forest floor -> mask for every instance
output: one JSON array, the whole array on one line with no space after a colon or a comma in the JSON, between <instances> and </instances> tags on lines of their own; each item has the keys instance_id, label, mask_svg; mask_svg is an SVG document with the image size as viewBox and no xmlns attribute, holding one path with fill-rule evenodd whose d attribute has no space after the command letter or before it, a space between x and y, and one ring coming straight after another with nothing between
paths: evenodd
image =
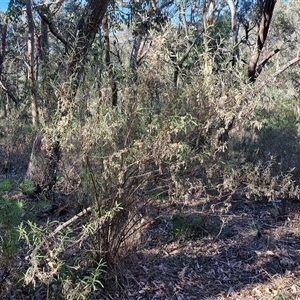
<instances>
[{"instance_id":1,"label":"forest floor","mask_svg":"<svg viewBox=\"0 0 300 300\"><path fill-rule=\"evenodd\" d=\"M145 243L140 250L123 261L122 267L126 281L124 285L124 295L119 294L115 299L245 299L300 299L300 202L278 200L270 202L248 201L242 198L229 201L203 199L190 201L189 205L171 206L166 203L153 202L150 206L149 211L153 221L147 230Z\"/></svg>"},{"instance_id":2,"label":"forest floor","mask_svg":"<svg viewBox=\"0 0 300 300\"><path fill-rule=\"evenodd\" d=\"M100 290L89 299L105 300L114 299L136 299L175 299L179 300L190 299L205 299L209 300L218 299L258 299L262 300L271 299L281 300L286 299L293 300L300 299L300 201L283 201L279 199L274 201L251 201L236 195L225 200L212 197L191 200L188 204L171 204L166 200L150 200L143 215L147 216L142 241L136 249L119 262L111 277L117 278L112 284L106 283L103 290ZM49 218L57 219L57 209L39 220L41 224ZM36 295L32 297L21 299L44 299ZM72 218L71 214L62 217L66 220ZM118 288L114 287L117 280Z\"/></svg>"}]
</instances>

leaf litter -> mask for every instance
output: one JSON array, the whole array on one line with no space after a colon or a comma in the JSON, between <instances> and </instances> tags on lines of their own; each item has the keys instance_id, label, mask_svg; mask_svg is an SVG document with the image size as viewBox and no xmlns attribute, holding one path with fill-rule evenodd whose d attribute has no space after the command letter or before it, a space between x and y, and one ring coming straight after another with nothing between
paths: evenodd
<instances>
[{"instance_id":1,"label":"leaf litter","mask_svg":"<svg viewBox=\"0 0 300 300\"><path fill-rule=\"evenodd\" d=\"M238 299L300 299L300 202L288 200L289 213L283 216L278 215L274 217L272 213L273 204L267 202L233 201L229 209L224 212L223 205L218 199L210 200L209 204L207 199L194 200L188 205L171 206L163 203L152 202L150 211L153 222L145 234L145 241L140 249L122 262L122 267L127 278L125 291L138 291L129 293L124 292L124 300L129 296L133 299Z\"/></svg>"}]
</instances>

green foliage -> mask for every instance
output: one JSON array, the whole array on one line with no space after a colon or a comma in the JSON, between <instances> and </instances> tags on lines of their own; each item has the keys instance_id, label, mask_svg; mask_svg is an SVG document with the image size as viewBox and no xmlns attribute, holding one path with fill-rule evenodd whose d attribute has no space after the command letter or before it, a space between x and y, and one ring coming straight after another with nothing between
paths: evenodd
<instances>
[{"instance_id":1,"label":"green foliage","mask_svg":"<svg viewBox=\"0 0 300 300\"><path fill-rule=\"evenodd\" d=\"M71 268L69 273L62 281L62 295L64 295L64 299L88 299L101 288L105 287L100 279L105 271L106 264L100 260L100 262L95 262L95 266L89 268L85 270L85 274L79 274L75 277L73 273L72 275Z\"/></svg>"},{"instance_id":2,"label":"green foliage","mask_svg":"<svg viewBox=\"0 0 300 300\"><path fill-rule=\"evenodd\" d=\"M87 250L85 256L82 251L75 251L71 257L68 248L73 244L77 244L78 240L72 234L72 230L67 227L62 227L57 233L59 241L55 242L50 246L49 241L51 234L55 228L60 228L59 222L52 222L48 221L43 228L39 227L35 222L28 221L21 224L18 228L20 239L25 242L29 250L26 257L30 264L26 270L22 279L26 285L30 285L33 289L36 285L43 284L55 284L60 291L60 296L56 291L50 290L49 295L57 299L86 299L104 285L101 280L102 275L105 271L105 262L101 260L96 262L92 262ZM83 228L83 236L92 234L96 229L91 229L92 223Z\"/></svg>"},{"instance_id":3,"label":"green foliage","mask_svg":"<svg viewBox=\"0 0 300 300\"><path fill-rule=\"evenodd\" d=\"M205 229L206 217L199 214L195 215L189 215L175 214L172 219L173 230L173 235L178 239L185 241L192 238L196 238L203 237L207 233Z\"/></svg>"},{"instance_id":4,"label":"green foliage","mask_svg":"<svg viewBox=\"0 0 300 300\"><path fill-rule=\"evenodd\" d=\"M10 0L9 3L8 7L7 14L10 19L15 22L19 22L21 21L22 11L23 8L26 3L25 1L21 0Z\"/></svg>"},{"instance_id":5,"label":"green foliage","mask_svg":"<svg viewBox=\"0 0 300 300\"><path fill-rule=\"evenodd\" d=\"M32 180L28 179L26 179L19 184L19 189L23 194L27 194L31 195L34 194L35 190L35 186Z\"/></svg>"},{"instance_id":6,"label":"green foliage","mask_svg":"<svg viewBox=\"0 0 300 300\"><path fill-rule=\"evenodd\" d=\"M25 205L21 200L11 199L3 194L10 189L11 185L10 180L4 180L0 182L0 210L1 208L0 221L1 232L0 243L0 261L4 264L8 263L12 259L18 248L18 242L19 236L17 228L22 221L25 209Z\"/></svg>"},{"instance_id":7,"label":"green foliage","mask_svg":"<svg viewBox=\"0 0 300 300\"><path fill-rule=\"evenodd\" d=\"M263 130L266 131L266 138L268 133L275 132L275 136L276 135L276 131L280 131L295 137L300 133L299 129L300 122L297 110L298 102L297 98L286 98L281 91L274 90L274 92L270 91L266 91L264 92L269 99L265 104L263 102L260 109L258 109L257 114L257 120L263 123ZM273 138L274 136L270 137Z\"/></svg>"},{"instance_id":8,"label":"green foliage","mask_svg":"<svg viewBox=\"0 0 300 300\"><path fill-rule=\"evenodd\" d=\"M1 193L9 191L11 187L11 183L10 181L6 179L7 180L4 180L0 181L0 191Z\"/></svg>"}]
</instances>

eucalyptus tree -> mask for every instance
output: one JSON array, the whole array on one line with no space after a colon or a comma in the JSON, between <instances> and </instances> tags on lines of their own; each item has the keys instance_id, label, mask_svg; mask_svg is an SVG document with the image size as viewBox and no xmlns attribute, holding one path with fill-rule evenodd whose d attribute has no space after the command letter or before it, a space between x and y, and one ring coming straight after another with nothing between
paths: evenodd
<instances>
[{"instance_id":1,"label":"eucalyptus tree","mask_svg":"<svg viewBox=\"0 0 300 300\"><path fill-rule=\"evenodd\" d=\"M88 0L82 7L82 11L79 17L75 20L76 25L72 34L63 30L65 28L59 28L56 15L59 9L61 9L63 1L53 2L49 2L42 1L35 7L41 19L48 25L48 29L58 42L62 44L64 49L62 55L63 59L57 64L56 76L59 77L61 89L57 97L53 92L51 96L56 100L56 118L50 121L50 127L53 121L55 126L59 126L68 112L73 110L75 96L81 80L86 61L86 57L99 29L101 23L106 12L110 0ZM26 176L29 179L33 181L38 192L47 191L51 189L56 180L57 168L61 156L60 141L59 143L60 136L53 137L52 141L45 143L43 131L37 131L37 135L32 150L31 157Z\"/></svg>"},{"instance_id":2,"label":"eucalyptus tree","mask_svg":"<svg viewBox=\"0 0 300 300\"><path fill-rule=\"evenodd\" d=\"M239 68L241 64L248 67L244 77L254 83L264 68L278 51L279 47L274 47L266 56L265 47L268 43L268 37L276 2L275 0L237 2L230 0L204 0L199 2L192 0L180 0L148 1L148 0L113 2L109 14L104 19L110 0L90 0L86 2L76 1L50 1L42 0L38 2L11 0L10 18L23 24L24 32L28 32L28 55L20 52L22 57L21 62L25 62L28 71L27 82L32 92L32 108L33 123L36 128L37 138L34 144L27 176L35 182L39 190L47 190L53 185L60 154L59 134L42 152L43 135L37 117L39 112L43 111L43 123L57 126L74 107L74 99L84 75L88 61L93 55L90 47L103 47L102 52L97 48L95 56L99 55L97 68L102 70L105 64L110 86L113 106L118 104L118 79L115 68L123 68L127 64L131 73L127 78L127 86L137 82L137 71L155 40L151 36L151 32L163 31L163 25L169 20L172 26L173 34L165 51L173 70L173 83L177 88L181 73L187 73L189 69L202 68L204 77L209 81L209 76L222 71L220 66L225 67ZM0 58L4 63L0 66L5 66L7 51L6 39L9 22L2 20L2 50ZM18 98L8 86L2 67L0 86L16 103ZM128 34L127 51L121 54L121 45L125 40L116 38L124 28ZM18 35L17 48L24 49L26 40ZM46 168L40 179L36 179L42 160ZM23 10L26 6L26 19ZM98 33L99 39L95 39Z\"/></svg>"},{"instance_id":3,"label":"eucalyptus tree","mask_svg":"<svg viewBox=\"0 0 300 300\"><path fill-rule=\"evenodd\" d=\"M257 38L255 46L253 52L252 56L250 58L248 66L248 75L250 82L254 82L261 72L262 69L269 59L279 51L275 50L266 58L258 65L259 59L267 38L276 2L276 0L265 0L261 5L261 14L259 19L257 23Z\"/></svg>"}]
</instances>

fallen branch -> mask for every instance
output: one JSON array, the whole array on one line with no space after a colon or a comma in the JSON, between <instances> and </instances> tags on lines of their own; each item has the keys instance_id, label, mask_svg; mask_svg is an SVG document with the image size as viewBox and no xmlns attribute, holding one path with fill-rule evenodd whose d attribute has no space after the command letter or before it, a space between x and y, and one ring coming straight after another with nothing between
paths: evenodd
<instances>
[{"instance_id":1,"label":"fallen branch","mask_svg":"<svg viewBox=\"0 0 300 300\"><path fill-rule=\"evenodd\" d=\"M90 212L91 212L92 208L90 206L74 216L70 219L58 226L48 237L49 238L51 238L55 236L58 232L62 230L75 221L81 217L85 215Z\"/></svg>"},{"instance_id":2,"label":"fallen branch","mask_svg":"<svg viewBox=\"0 0 300 300\"><path fill-rule=\"evenodd\" d=\"M56 234L83 216L86 215L92 211L92 207L90 206L74 216L72 218L61 224L52 232L43 239L26 257L25 259L28 260L35 260L36 255L43 245L47 244L50 239L53 239ZM99 218L98 223L100 227L108 218L112 218L115 212L121 209L120 207L117 207L111 212L103 215L103 216Z\"/></svg>"},{"instance_id":3,"label":"fallen branch","mask_svg":"<svg viewBox=\"0 0 300 300\"><path fill-rule=\"evenodd\" d=\"M25 259L31 259L35 257L37 252L38 252L43 245L47 243L48 240L52 238L59 232L81 217L85 215L90 212L91 212L92 208L93 207L88 207L65 222L61 224L51 233L41 242L36 246L33 250Z\"/></svg>"}]
</instances>

